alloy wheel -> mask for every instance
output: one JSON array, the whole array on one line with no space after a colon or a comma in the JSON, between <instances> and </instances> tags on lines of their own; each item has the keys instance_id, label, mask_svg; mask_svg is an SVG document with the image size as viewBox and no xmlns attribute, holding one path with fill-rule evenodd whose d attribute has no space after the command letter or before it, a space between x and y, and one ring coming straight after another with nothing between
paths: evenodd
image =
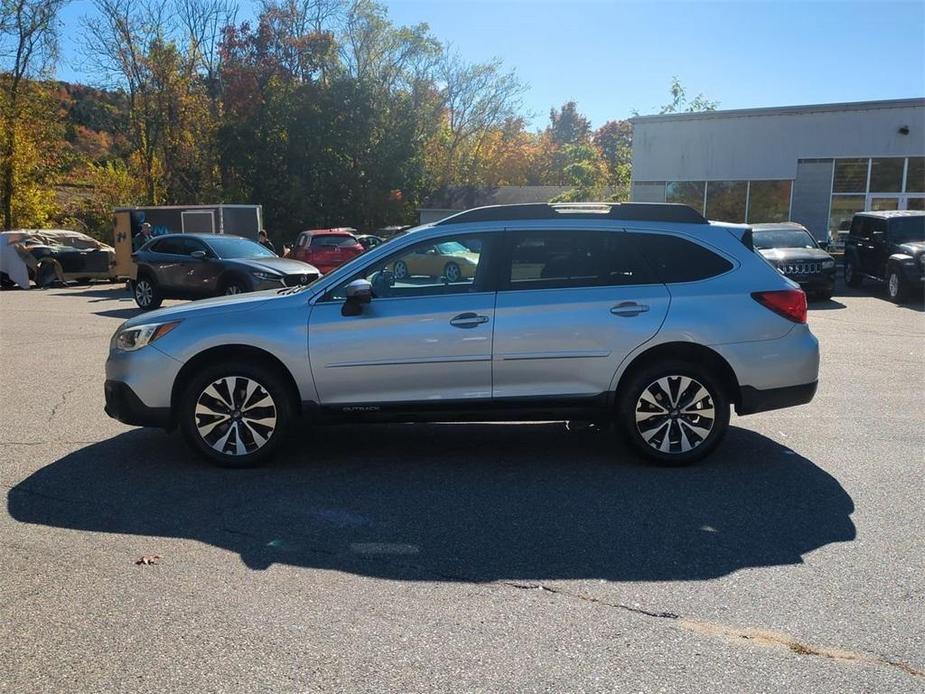
<instances>
[{"instance_id":1,"label":"alloy wheel","mask_svg":"<svg viewBox=\"0 0 925 694\"><path fill-rule=\"evenodd\" d=\"M456 282L460 280L461 272L459 266L454 263L448 263L445 268L445 275L446 279L450 282Z\"/></svg>"},{"instance_id":2,"label":"alloy wheel","mask_svg":"<svg viewBox=\"0 0 925 694\"><path fill-rule=\"evenodd\" d=\"M405 279L408 275L408 269L406 264L402 261L398 261L394 266L393 275L396 280L400 280Z\"/></svg>"},{"instance_id":3,"label":"alloy wheel","mask_svg":"<svg viewBox=\"0 0 925 694\"><path fill-rule=\"evenodd\" d=\"M153 288L149 281L145 279L140 280L136 280L134 290L136 301L142 307L150 305L153 298Z\"/></svg>"},{"instance_id":4,"label":"alloy wheel","mask_svg":"<svg viewBox=\"0 0 925 694\"><path fill-rule=\"evenodd\" d=\"M896 272L892 272L889 277L888 285L888 289L890 297L895 299L899 295L900 287L900 282L898 274Z\"/></svg>"},{"instance_id":5,"label":"alloy wheel","mask_svg":"<svg viewBox=\"0 0 925 694\"><path fill-rule=\"evenodd\" d=\"M202 391L197 399L194 411L196 429L204 442L217 452L227 455L242 456L254 453L269 441L277 427L277 407L268 390L258 382L250 378L241 376L227 376L215 380Z\"/></svg>"},{"instance_id":6,"label":"alloy wheel","mask_svg":"<svg viewBox=\"0 0 925 694\"><path fill-rule=\"evenodd\" d=\"M240 294L242 293L241 287L235 284L229 284L225 289L224 294L228 296Z\"/></svg>"},{"instance_id":7,"label":"alloy wheel","mask_svg":"<svg viewBox=\"0 0 925 694\"><path fill-rule=\"evenodd\" d=\"M708 438L714 427L716 413L712 395L700 382L687 376L679 375L670 375L659 378L642 390L635 405L635 418L637 431L648 446L662 453L686 453L698 447Z\"/></svg>"}]
</instances>

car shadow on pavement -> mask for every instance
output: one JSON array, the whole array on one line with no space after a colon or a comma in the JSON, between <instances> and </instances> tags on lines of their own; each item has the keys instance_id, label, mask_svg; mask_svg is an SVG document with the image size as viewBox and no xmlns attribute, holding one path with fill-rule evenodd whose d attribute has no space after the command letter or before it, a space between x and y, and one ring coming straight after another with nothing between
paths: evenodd
<instances>
[{"instance_id":1,"label":"car shadow on pavement","mask_svg":"<svg viewBox=\"0 0 925 694\"><path fill-rule=\"evenodd\" d=\"M567 431L562 423L512 425L452 424L316 428L302 433L274 463L265 468L235 471L213 468L191 456L179 436L138 429L76 451L37 471L8 492L8 512L19 522L88 531L192 539L236 552L250 568L263 569L275 563L343 571L384 578L475 581L594 578L627 581L701 580L718 577L743 568L801 563L804 554L831 543L854 539L853 501L836 479L802 456L755 432L733 427L715 455L695 467L668 469L642 464L614 435L594 430ZM147 538L138 545L156 552L158 541Z\"/></svg>"},{"instance_id":2,"label":"car shadow on pavement","mask_svg":"<svg viewBox=\"0 0 925 694\"><path fill-rule=\"evenodd\" d=\"M808 310L812 311L815 310L838 310L847 308L846 305L834 299L830 299L826 300L813 300L808 302Z\"/></svg>"}]
</instances>

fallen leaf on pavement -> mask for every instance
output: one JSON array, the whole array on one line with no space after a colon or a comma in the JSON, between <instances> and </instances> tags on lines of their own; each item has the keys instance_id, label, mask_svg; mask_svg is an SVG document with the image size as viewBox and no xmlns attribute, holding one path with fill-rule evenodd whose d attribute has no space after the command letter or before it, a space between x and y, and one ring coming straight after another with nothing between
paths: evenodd
<instances>
[{"instance_id":1,"label":"fallen leaf on pavement","mask_svg":"<svg viewBox=\"0 0 925 694\"><path fill-rule=\"evenodd\" d=\"M161 557L158 555L143 555L134 563L137 565L150 565L157 564Z\"/></svg>"}]
</instances>

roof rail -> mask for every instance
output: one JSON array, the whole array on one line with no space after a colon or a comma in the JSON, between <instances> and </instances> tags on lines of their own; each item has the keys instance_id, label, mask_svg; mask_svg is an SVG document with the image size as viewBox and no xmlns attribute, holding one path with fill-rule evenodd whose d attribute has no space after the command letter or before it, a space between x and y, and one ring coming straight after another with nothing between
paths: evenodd
<instances>
[{"instance_id":1,"label":"roof rail","mask_svg":"<svg viewBox=\"0 0 925 694\"><path fill-rule=\"evenodd\" d=\"M709 223L702 215L687 205L670 203L535 203L487 206L475 208L458 213L439 221L434 225L445 225L480 222L564 219L603 219L646 221L660 221L680 223L703 224Z\"/></svg>"}]
</instances>

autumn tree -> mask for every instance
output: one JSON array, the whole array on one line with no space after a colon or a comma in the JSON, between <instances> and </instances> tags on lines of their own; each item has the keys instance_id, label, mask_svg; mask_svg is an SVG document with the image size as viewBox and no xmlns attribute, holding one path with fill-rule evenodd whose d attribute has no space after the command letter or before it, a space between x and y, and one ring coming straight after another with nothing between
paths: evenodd
<instances>
[{"instance_id":1,"label":"autumn tree","mask_svg":"<svg viewBox=\"0 0 925 694\"><path fill-rule=\"evenodd\" d=\"M55 155L54 142L60 139L57 106L40 80L49 78L53 72L57 56L58 14L66 0L2 0L0 7L0 121L3 125L0 141L0 213L4 230L23 224L43 224L48 217L52 195L51 186Z\"/></svg>"},{"instance_id":2,"label":"autumn tree","mask_svg":"<svg viewBox=\"0 0 925 694\"><path fill-rule=\"evenodd\" d=\"M632 123L627 120L612 120L607 122L595 131L592 136L592 142L600 152L607 166L608 172L608 184L612 192L612 197L622 201L628 199L632 159Z\"/></svg>"}]
</instances>

